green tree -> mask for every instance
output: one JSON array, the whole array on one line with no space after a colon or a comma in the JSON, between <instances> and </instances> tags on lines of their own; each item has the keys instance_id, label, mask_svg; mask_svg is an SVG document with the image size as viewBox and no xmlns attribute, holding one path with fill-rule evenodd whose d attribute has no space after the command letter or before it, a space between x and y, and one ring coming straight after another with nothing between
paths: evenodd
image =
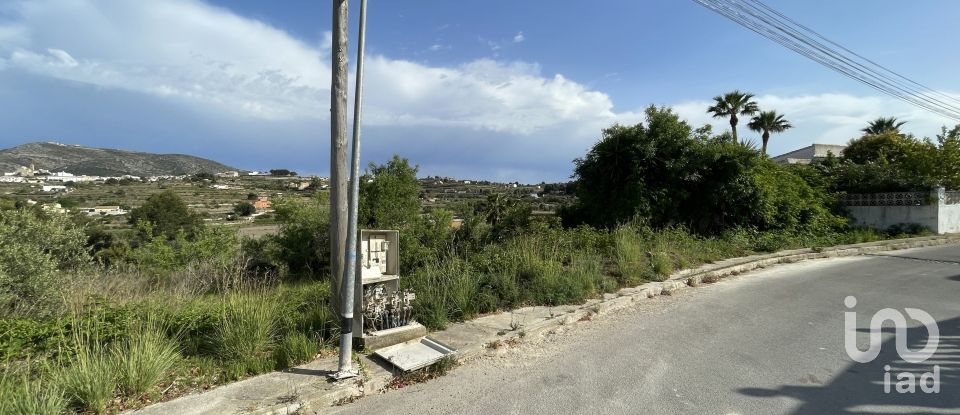
<instances>
[{"instance_id":1,"label":"green tree","mask_svg":"<svg viewBox=\"0 0 960 415\"><path fill-rule=\"evenodd\" d=\"M733 140L737 142L737 127L740 115L747 116L751 116L758 112L759 108L756 102L752 100L754 96L753 94L745 93L736 90L714 98L714 105L708 108L707 112L713 115L714 118L729 118Z\"/></svg>"},{"instance_id":2,"label":"green tree","mask_svg":"<svg viewBox=\"0 0 960 415\"><path fill-rule=\"evenodd\" d=\"M154 194L148 197L143 205L130 211L129 223L136 225L141 222L147 222L151 223L149 238L162 235L169 239L174 239L181 230L191 237L202 225L201 219L187 207L186 203L173 191L169 190Z\"/></svg>"},{"instance_id":3,"label":"green tree","mask_svg":"<svg viewBox=\"0 0 960 415\"><path fill-rule=\"evenodd\" d=\"M748 127L753 131L762 133L762 146L761 153L766 156L769 139L771 133L780 133L793 127L781 114L777 114L776 111L762 111L749 122Z\"/></svg>"},{"instance_id":4,"label":"green tree","mask_svg":"<svg viewBox=\"0 0 960 415\"><path fill-rule=\"evenodd\" d=\"M256 213L256 209L252 203L246 202L239 202L234 207L234 211L237 215L246 217L252 215Z\"/></svg>"},{"instance_id":5,"label":"green tree","mask_svg":"<svg viewBox=\"0 0 960 415\"><path fill-rule=\"evenodd\" d=\"M216 177L213 173L207 172L200 172L192 176L192 180L197 182L204 181L214 182L216 181Z\"/></svg>"},{"instance_id":6,"label":"green tree","mask_svg":"<svg viewBox=\"0 0 960 415\"><path fill-rule=\"evenodd\" d=\"M294 199L279 199L274 205L276 217L280 227L278 235L270 239L276 246L264 246L262 250L269 253L268 257L260 261L271 267L285 267L292 273L300 275L318 276L329 270L329 206L327 201L316 198L308 200L296 198Z\"/></svg>"},{"instance_id":7,"label":"green tree","mask_svg":"<svg viewBox=\"0 0 960 415\"><path fill-rule=\"evenodd\" d=\"M398 229L415 222L420 212L420 205L419 196L421 192L421 186L416 176L419 167L410 165L407 159L395 155L384 164L378 165L371 163L368 168L369 172L361 177L360 190L359 223L363 226L384 229Z\"/></svg>"},{"instance_id":8,"label":"green tree","mask_svg":"<svg viewBox=\"0 0 960 415\"><path fill-rule=\"evenodd\" d=\"M297 176L297 173L293 171L286 169L271 169L269 172L271 176L287 177L288 176Z\"/></svg>"},{"instance_id":9,"label":"green tree","mask_svg":"<svg viewBox=\"0 0 960 415\"><path fill-rule=\"evenodd\" d=\"M585 222L596 226L609 227L639 219L656 228L683 226L700 234L714 234L736 227L751 227L762 230L809 226L815 223L834 223L820 199L805 181L762 157L756 152L738 143L713 139L704 140L668 108L649 107L646 113L646 123L628 127L616 125L603 131L603 138L581 159L576 160L574 177L577 181L577 203L562 211L567 226ZM795 197L777 196L772 190L783 185L785 194L799 195ZM787 212L793 220L777 220L775 214L779 211Z\"/></svg>"},{"instance_id":10,"label":"green tree","mask_svg":"<svg viewBox=\"0 0 960 415\"><path fill-rule=\"evenodd\" d=\"M842 154L844 160L848 160L856 164L877 163L894 163L901 160L908 153L908 148L913 138L892 130L888 130L877 134L868 134L856 139L850 141Z\"/></svg>"},{"instance_id":11,"label":"green tree","mask_svg":"<svg viewBox=\"0 0 960 415\"><path fill-rule=\"evenodd\" d=\"M867 135L877 135L892 132L896 134L900 134L900 129L907 121L899 121L894 117L879 117L869 123L867 127L860 130Z\"/></svg>"},{"instance_id":12,"label":"green tree","mask_svg":"<svg viewBox=\"0 0 960 415\"><path fill-rule=\"evenodd\" d=\"M938 155L935 165L938 170L937 174L940 180L940 184L951 190L960 190L960 123L948 131L946 127L942 128L941 134L937 135Z\"/></svg>"}]
</instances>

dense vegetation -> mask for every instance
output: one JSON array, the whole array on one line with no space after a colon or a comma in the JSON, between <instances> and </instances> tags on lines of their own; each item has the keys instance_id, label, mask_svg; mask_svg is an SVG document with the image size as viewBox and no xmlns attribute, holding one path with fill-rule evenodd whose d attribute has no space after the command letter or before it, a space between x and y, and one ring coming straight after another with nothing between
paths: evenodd
<instances>
[{"instance_id":1,"label":"dense vegetation","mask_svg":"<svg viewBox=\"0 0 960 415\"><path fill-rule=\"evenodd\" d=\"M444 208L424 208L417 168L399 156L371 166L361 182L361 227L401 230L402 283L416 291L415 318L433 329L480 314L523 306L577 303L620 288L665 279L675 271L724 258L796 247L814 247L868 241L891 236L849 227L834 199L837 192L868 185L865 172L877 169L899 179L922 177L914 186L955 182L959 126L933 141L921 141L886 129L854 141L846 154L816 166L782 166L772 163L762 152L725 134L714 135L709 127L693 128L667 108L649 107L643 124L610 126L585 156L575 161L575 181L549 186L550 192L575 193L577 200L554 215L535 214L535 202L491 192L481 201L454 204ZM130 215L132 232L107 234L83 219L14 203L0 203L0 356L6 362L0 382L0 413L109 412L145 404L250 375L299 364L329 350L339 332L330 304L327 194L319 191L314 199L289 198L273 201L279 233L258 239L241 239L231 227L205 224L175 192L153 194ZM747 94L720 96L712 111L736 124L736 116L759 112L751 128L762 133L777 132L786 121L776 113L760 111ZM236 205L238 215L250 214L249 202ZM454 216L463 220L457 228L450 226ZM953 160L949 167L935 163Z\"/></svg>"}]
</instances>

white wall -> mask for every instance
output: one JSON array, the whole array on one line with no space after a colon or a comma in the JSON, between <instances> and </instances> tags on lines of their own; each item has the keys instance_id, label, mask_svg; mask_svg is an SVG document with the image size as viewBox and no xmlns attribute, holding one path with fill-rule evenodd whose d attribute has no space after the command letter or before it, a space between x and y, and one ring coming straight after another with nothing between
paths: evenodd
<instances>
[{"instance_id":1,"label":"white wall","mask_svg":"<svg viewBox=\"0 0 960 415\"><path fill-rule=\"evenodd\" d=\"M941 232L937 205L928 205L924 206L847 206L856 225L869 227L881 230L885 230L891 226L901 224L918 224L926 227L935 232Z\"/></svg>"},{"instance_id":2,"label":"white wall","mask_svg":"<svg viewBox=\"0 0 960 415\"><path fill-rule=\"evenodd\" d=\"M939 223L938 233L960 233L960 204L955 204L951 205L941 205L940 208L938 217Z\"/></svg>"}]
</instances>

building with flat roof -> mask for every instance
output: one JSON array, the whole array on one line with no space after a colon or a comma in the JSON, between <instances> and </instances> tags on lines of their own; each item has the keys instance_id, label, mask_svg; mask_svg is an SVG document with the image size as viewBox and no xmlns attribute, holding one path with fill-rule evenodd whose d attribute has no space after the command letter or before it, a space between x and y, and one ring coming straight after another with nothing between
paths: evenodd
<instances>
[{"instance_id":1,"label":"building with flat roof","mask_svg":"<svg viewBox=\"0 0 960 415\"><path fill-rule=\"evenodd\" d=\"M840 157L847 145L823 144L812 144L812 145L795 150L773 157L772 160L779 164L808 164L825 159L831 153L835 156Z\"/></svg>"}]
</instances>

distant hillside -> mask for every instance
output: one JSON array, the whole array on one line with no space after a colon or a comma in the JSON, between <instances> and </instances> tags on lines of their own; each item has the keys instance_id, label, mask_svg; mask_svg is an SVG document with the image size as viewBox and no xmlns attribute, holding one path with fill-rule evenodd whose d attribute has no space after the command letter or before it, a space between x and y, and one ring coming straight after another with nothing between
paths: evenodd
<instances>
[{"instance_id":1,"label":"distant hillside","mask_svg":"<svg viewBox=\"0 0 960 415\"><path fill-rule=\"evenodd\" d=\"M238 170L214 161L193 156L178 154L158 154L110 149L93 148L49 142L39 142L20 145L9 149L0 150L0 172L12 172L19 167L34 164L37 169L44 169L52 171L64 171L76 174L108 176L130 175L143 176L172 175L187 175L202 172L216 173L220 172Z\"/></svg>"}]
</instances>

